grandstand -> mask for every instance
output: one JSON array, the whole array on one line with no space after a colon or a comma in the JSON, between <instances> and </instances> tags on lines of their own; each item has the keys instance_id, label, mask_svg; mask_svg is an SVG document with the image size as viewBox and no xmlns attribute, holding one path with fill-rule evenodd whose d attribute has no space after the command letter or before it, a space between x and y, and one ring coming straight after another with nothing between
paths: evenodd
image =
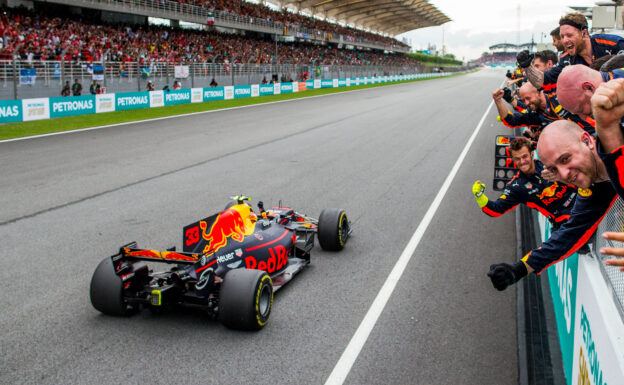
<instances>
[{"instance_id":1,"label":"grandstand","mask_svg":"<svg viewBox=\"0 0 624 385\"><path fill-rule=\"evenodd\" d=\"M523 50L535 51L536 44L532 41L524 44L500 43L488 47L490 52L483 53L481 57L478 60L478 64L494 66L501 65L514 65L516 61L516 57L517 53Z\"/></svg>"},{"instance_id":2,"label":"grandstand","mask_svg":"<svg viewBox=\"0 0 624 385\"><path fill-rule=\"evenodd\" d=\"M307 0L292 0L283 2L280 9L275 5L237 0L51 0L45 1L13 0L5 3L0 21L0 82L4 87L0 99L15 98L28 96L29 90L21 81L13 86L13 94L7 90L9 82L17 83L22 70L34 69L38 80L57 94L65 80L77 78L82 82L89 81L95 67L102 70L104 86L115 91L142 90L146 84L140 78L159 77L159 82L168 84L174 80L174 65L190 65L189 79L182 79L185 87L200 85L214 79L220 84L240 84L253 81L286 79L334 73L389 74L421 71L425 69L422 64L405 56L410 47L391 36L412 29L442 24L451 20L425 0L416 0L408 2L394 0L349 2L342 0L331 0L315 4Z\"/></svg>"}]
</instances>

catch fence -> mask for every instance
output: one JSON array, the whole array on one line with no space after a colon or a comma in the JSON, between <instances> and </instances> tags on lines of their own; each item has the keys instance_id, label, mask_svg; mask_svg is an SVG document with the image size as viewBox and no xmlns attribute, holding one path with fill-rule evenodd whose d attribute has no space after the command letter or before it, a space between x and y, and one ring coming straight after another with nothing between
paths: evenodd
<instances>
[{"instance_id":1,"label":"catch fence","mask_svg":"<svg viewBox=\"0 0 624 385\"><path fill-rule=\"evenodd\" d=\"M624 321L624 272L619 271L619 267L606 265L604 263L605 260L614 258L615 257L599 254L600 247L624 247L624 243L605 239L600 235L606 231L613 232L624 232L624 201L619 197L598 227L596 235L595 249L592 254L600 261L601 270L607 284L610 288L615 302Z\"/></svg>"},{"instance_id":2,"label":"catch fence","mask_svg":"<svg viewBox=\"0 0 624 385\"><path fill-rule=\"evenodd\" d=\"M284 82L301 80L305 78L314 79L384 76L431 72L432 68L424 65L398 66L370 65L339 65L322 63L294 64L225 63L207 62L191 62L187 63L157 62L151 63L102 61L98 62L3 60L0 64L0 100L18 99L59 96L64 85L68 80L72 85L77 78L83 87L83 94L88 93L90 85L95 79L108 93L146 91L150 80L158 90L168 85L172 87L175 80L179 81L182 88L208 87L213 79L220 86L259 84L263 82ZM449 67L444 69L453 72L463 71L467 67Z\"/></svg>"}]
</instances>

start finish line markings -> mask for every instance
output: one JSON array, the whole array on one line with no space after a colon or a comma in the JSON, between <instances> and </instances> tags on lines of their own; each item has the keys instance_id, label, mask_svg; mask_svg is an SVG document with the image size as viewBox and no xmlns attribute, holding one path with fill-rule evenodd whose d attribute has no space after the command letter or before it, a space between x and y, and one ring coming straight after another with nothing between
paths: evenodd
<instances>
[{"instance_id":1,"label":"start finish line markings","mask_svg":"<svg viewBox=\"0 0 624 385\"><path fill-rule=\"evenodd\" d=\"M392 270L355 333L326 381L324 385L341 385L345 380L383 310L410 260L436 212L440 204L444 198L465 157L482 126L494 103L491 102L465 146L443 184Z\"/></svg>"}]
</instances>

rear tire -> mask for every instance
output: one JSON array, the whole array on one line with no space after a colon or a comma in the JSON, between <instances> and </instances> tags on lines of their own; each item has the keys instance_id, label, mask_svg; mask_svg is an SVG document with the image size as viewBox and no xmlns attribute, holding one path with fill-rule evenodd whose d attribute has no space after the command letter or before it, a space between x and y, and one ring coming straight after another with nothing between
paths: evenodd
<instances>
[{"instance_id":1,"label":"rear tire","mask_svg":"<svg viewBox=\"0 0 624 385\"><path fill-rule=\"evenodd\" d=\"M95 309L105 314L112 315L129 315L132 311L123 300L123 285L120 277L115 273L115 269L112 262L112 258L108 257L101 261L93 274L90 286L90 294L91 302Z\"/></svg>"},{"instance_id":2,"label":"rear tire","mask_svg":"<svg viewBox=\"0 0 624 385\"><path fill-rule=\"evenodd\" d=\"M320 245L324 250L331 251L339 251L343 249L346 244L349 234L349 225L347 216L345 210L334 208L327 208L321 212L318 223L318 240Z\"/></svg>"},{"instance_id":3,"label":"rear tire","mask_svg":"<svg viewBox=\"0 0 624 385\"><path fill-rule=\"evenodd\" d=\"M272 309L273 299L273 288L270 276L264 271L252 269L235 269L227 272L220 289L219 306L219 319L227 328L242 330L259 330L267 324Z\"/></svg>"}]
</instances>

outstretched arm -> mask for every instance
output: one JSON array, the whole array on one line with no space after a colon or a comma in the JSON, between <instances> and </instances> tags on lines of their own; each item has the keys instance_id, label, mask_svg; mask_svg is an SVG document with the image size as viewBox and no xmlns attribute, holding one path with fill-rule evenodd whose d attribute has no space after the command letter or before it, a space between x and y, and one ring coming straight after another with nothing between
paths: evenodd
<instances>
[{"instance_id":1,"label":"outstretched arm","mask_svg":"<svg viewBox=\"0 0 624 385\"><path fill-rule=\"evenodd\" d=\"M596 132L599 137L605 153L609 153L624 145L624 135L620 127L620 122L624 114L624 78L610 80L608 83L602 83L596 90L591 99L592 109L596 123Z\"/></svg>"}]
</instances>

